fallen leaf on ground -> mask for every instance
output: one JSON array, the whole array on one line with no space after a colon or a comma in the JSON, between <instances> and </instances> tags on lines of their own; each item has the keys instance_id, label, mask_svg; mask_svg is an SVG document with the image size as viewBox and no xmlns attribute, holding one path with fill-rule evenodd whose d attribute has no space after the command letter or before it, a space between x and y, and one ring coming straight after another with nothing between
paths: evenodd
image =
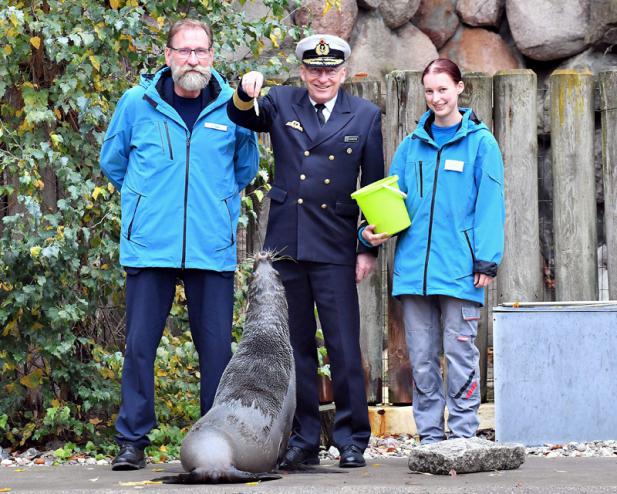
<instances>
[{"instance_id":1,"label":"fallen leaf on ground","mask_svg":"<svg viewBox=\"0 0 617 494\"><path fill-rule=\"evenodd\" d=\"M164 483L161 481L156 481L144 480L146 481L141 481L123 482L119 482L119 485L124 486L134 486L155 485Z\"/></svg>"},{"instance_id":2,"label":"fallen leaf on ground","mask_svg":"<svg viewBox=\"0 0 617 494\"><path fill-rule=\"evenodd\" d=\"M0 492L10 492L11 490L11 488L0 488Z\"/></svg>"},{"instance_id":3,"label":"fallen leaf on ground","mask_svg":"<svg viewBox=\"0 0 617 494\"><path fill-rule=\"evenodd\" d=\"M250 486L255 486L259 485L261 481L255 481L253 482L246 482L245 485Z\"/></svg>"}]
</instances>

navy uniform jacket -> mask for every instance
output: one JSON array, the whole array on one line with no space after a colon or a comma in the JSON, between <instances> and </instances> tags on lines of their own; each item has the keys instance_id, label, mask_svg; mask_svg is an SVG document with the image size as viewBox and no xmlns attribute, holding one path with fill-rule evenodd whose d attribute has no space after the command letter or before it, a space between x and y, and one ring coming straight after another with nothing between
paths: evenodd
<instances>
[{"instance_id":1,"label":"navy uniform jacket","mask_svg":"<svg viewBox=\"0 0 617 494\"><path fill-rule=\"evenodd\" d=\"M356 233L360 209L350 196L357 188L357 179L361 176L361 187L383 178L384 166L380 111L377 106L366 100L348 94L341 88L330 117L324 126L320 128L315 109L311 105L306 88L279 86L271 88L267 96L259 99L259 118L251 104L241 100L237 92L227 106L228 115L234 123L255 131L270 133L275 160L274 182L268 195L271 199L267 233L263 248L273 250L297 260L350 265L356 263L356 250L376 254L376 250L358 245Z\"/></svg>"}]
</instances>

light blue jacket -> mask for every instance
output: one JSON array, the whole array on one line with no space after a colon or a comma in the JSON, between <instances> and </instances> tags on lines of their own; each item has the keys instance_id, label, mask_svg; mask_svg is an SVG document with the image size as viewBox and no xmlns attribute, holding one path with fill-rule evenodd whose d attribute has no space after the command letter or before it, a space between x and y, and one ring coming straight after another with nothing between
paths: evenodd
<instances>
[{"instance_id":1,"label":"light blue jacket","mask_svg":"<svg viewBox=\"0 0 617 494\"><path fill-rule=\"evenodd\" d=\"M213 69L210 86L213 99L201 112L191 133L176 110L162 98L162 77L169 77L169 68L165 67L152 76L142 76L140 85L128 90L119 101L106 134L100 157L101 168L110 181L121 191L122 220L120 246L120 261L123 266L143 267L193 268L220 271L234 271L236 264L236 231L240 210L240 192L257 173L259 158L255 133L236 125L227 118L226 104L234 92L222 77Z\"/></svg>"},{"instance_id":2,"label":"light blue jacket","mask_svg":"<svg viewBox=\"0 0 617 494\"><path fill-rule=\"evenodd\" d=\"M484 289L473 287L473 272L479 272L494 276L503 254L505 213L503 183L504 174L502 157L497 142L487 127L478 120L470 109L460 109L464 119L454 137L439 148L428 131L435 117L431 111L425 112L414 132L406 137L397 149L390 168L390 175L398 175L400 189L407 193L406 205L411 218L411 227L399 234L394 261L393 295L411 294L418 295L445 295L484 304Z\"/></svg>"}]
</instances>

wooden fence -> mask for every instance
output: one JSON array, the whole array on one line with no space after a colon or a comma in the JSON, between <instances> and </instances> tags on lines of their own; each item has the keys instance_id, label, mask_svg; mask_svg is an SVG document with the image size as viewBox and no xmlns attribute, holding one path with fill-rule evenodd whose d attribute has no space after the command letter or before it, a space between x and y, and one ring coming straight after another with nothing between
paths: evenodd
<instances>
[{"instance_id":1,"label":"wooden fence","mask_svg":"<svg viewBox=\"0 0 617 494\"><path fill-rule=\"evenodd\" d=\"M555 301L598 300L598 280L594 146L595 115L599 112L602 132L602 163L605 211L604 220L608 258L609 298L617 298L617 70L604 72L597 77L586 71L557 70L550 77L550 116L553 182L553 212L555 255ZM481 385L483 401L487 398L487 376L490 351L489 339L492 329L492 307L500 303L546 301L552 295L544 288L543 261L540 249L538 193L537 77L532 70L500 71L492 77L479 73L465 74L465 87L460 106L471 106L482 121L493 130L503 154L505 169L506 232L505 254L497 279L487 291L476 343L481 353ZM361 343L369 403L411 404L411 370L405 341L400 304L390 296L394 241L390 241L380 256L380 270L358 285L361 313ZM385 86L373 80L348 83L346 90L375 102L383 111L386 170L398 145L406 135L413 131L419 118L426 110L420 71L395 71L387 76ZM330 395L326 385L321 397L326 401ZM259 242L251 241L246 244L258 246Z\"/></svg>"}]
</instances>

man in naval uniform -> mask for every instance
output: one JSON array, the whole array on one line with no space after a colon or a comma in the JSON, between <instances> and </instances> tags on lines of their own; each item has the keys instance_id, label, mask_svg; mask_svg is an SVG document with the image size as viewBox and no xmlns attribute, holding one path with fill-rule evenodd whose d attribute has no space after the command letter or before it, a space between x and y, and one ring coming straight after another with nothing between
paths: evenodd
<instances>
[{"instance_id":1,"label":"man in naval uniform","mask_svg":"<svg viewBox=\"0 0 617 494\"><path fill-rule=\"evenodd\" d=\"M332 35L316 35L300 40L295 53L301 62L300 75L305 87L273 87L265 97L258 98L263 84L263 75L255 71L245 74L227 108L230 119L237 124L255 131L270 133L275 160L274 182L269 193L271 201L264 248L276 251L288 259L275 262L288 296L290 337L296 364L297 406L287 451L279 467L293 470L298 464L319 464L320 424L317 367L315 304L322 327L330 362L336 410L332 439L340 452L340 467L360 467L366 465L363 455L370 436L370 430L359 341L359 311L356 285L375 268L377 252L358 244L356 233L360 210L349 195L356 190L359 175L361 187L382 178L384 170L380 109L372 103L346 93L341 87L346 75L344 63L350 54L350 47L344 40Z\"/></svg>"}]
</instances>

